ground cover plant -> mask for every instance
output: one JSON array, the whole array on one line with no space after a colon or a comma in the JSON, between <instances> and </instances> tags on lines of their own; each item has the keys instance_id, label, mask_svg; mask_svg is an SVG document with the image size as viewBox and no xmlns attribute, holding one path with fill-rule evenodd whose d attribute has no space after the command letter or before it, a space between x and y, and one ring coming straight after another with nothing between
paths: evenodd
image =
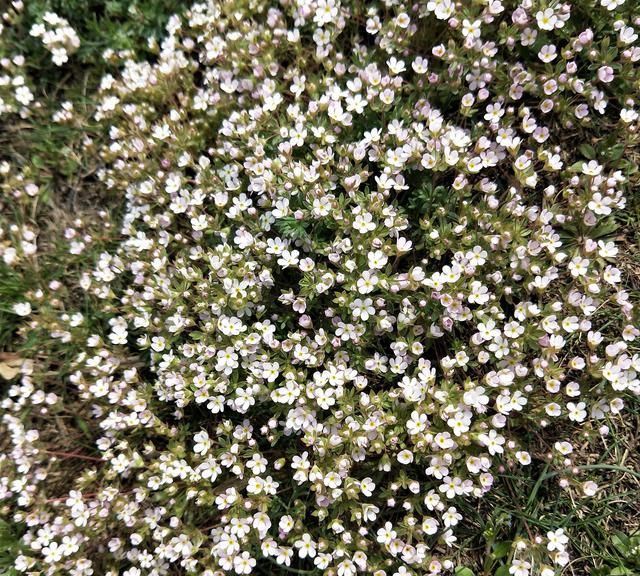
<instances>
[{"instance_id":1,"label":"ground cover plant","mask_svg":"<svg viewBox=\"0 0 640 576\"><path fill-rule=\"evenodd\" d=\"M190 4L159 0L92 2L13 1L3 12L0 39L0 261L0 575L314 574L332 576L640 574L638 441L640 238L639 152L640 10L632 0L574 2L475 0L466 1L212 0Z\"/></svg>"}]
</instances>

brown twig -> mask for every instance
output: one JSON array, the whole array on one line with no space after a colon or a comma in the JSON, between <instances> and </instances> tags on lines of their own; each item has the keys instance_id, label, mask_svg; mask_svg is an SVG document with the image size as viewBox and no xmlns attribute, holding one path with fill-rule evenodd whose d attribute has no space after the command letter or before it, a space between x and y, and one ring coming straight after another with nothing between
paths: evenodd
<instances>
[{"instance_id":1,"label":"brown twig","mask_svg":"<svg viewBox=\"0 0 640 576\"><path fill-rule=\"evenodd\" d=\"M75 458L99 462L103 462L102 458L95 457L81 454L58 451L45 450L44 453L56 456L59 456L67 458Z\"/></svg>"}]
</instances>

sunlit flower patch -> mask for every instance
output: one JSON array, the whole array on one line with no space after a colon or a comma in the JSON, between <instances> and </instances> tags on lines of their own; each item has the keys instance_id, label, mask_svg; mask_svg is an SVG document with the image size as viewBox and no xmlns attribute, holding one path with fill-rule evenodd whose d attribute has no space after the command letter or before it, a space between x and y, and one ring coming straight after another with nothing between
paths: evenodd
<instances>
[{"instance_id":1,"label":"sunlit flower patch","mask_svg":"<svg viewBox=\"0 0 640 576\"><path fill-rule=\"evenodd\" d=\"M579 475L573 456L579 439L607 437L609 419L623 414L627 401L640 393L637 314L620 265L615 216L626 208L629 180L623 157L625 143L637 142L638 19L633 2L565 3L437 0L419 3L318 0L230 2L210 0L171 18L154 62L124 58L120 75L103 77L93 118L108 127L109 141L98 151L104 163L98 180L125 205L110 244L93 262L81 257L92 240L80 223L61 234L69 252L83 262L79 274L59 282L81 287L74 309L57 310L36 297L16 303L12 312L78 348L67 385L99 429L94 457L60 497L47 493L49 452L40 438L37 419L21 420L25 407L56 413L64 399L33 384L29 361L3 403L3 424L12 446L0 459L0 500L26 528L15 569L26 574L119 575L300 573L335 575L415 576L451 573L459 554L465 507L482 501L507 469L513 475L541 460L558 473L558 486L576 498L597 497L599 486ZM561 527L513 543L506 568L514 576L559 574L571 559L570 534ZM61 65L79 42L63 22L50 16L35 30ZM35 232L17 224L0 237L3 262L13 267L37 248ZM615 132L611 152L597 154L586 138L603 138ZM98 303L100 322L88 322L80 298ZM528 439L550 432L546 452ZM71 103L54 120L74 118Z\"/></svg>"}]
</instances>

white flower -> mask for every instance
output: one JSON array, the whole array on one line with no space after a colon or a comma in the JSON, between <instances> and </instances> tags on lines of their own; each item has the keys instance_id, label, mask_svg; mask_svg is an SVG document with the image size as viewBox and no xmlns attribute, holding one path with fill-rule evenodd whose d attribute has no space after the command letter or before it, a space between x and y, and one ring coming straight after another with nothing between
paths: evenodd
<instances>
[{"instance_id":1,"label":"white flower","mask_svg":"<svg viewBox=\"0 0 640 576\"><path fill-rule=\"evenodd\" d=\"M600 174L602 170L602 166L598 164L595 160L591 160L582 164L582 172L587 175L596 176Z\"/></svg>"},{"instance_id":2,"label":"white flower","mask_svg":"<svg viewBox=\"0 0 640 576\"><path fill-rule=\"evenodd\" d=\"M312 539L310 534L307 533L303 534L301 539L294 542L294 546L298 549L298 554L300 558L304 558L308 557L312 558L316 556L316 543Z\"/></svg>"},{"instance_id":3,"label":"white flower","mask_svg":"<svg viewBox=\"0 0 640 576\"><path fill-rule=\"evenodd\" d=\"M427 4L427 10L434 12L437 18L441 20L446 20L451 17L454 11L454 3L450 0L430 0Z\"/></svg>"},{"instance_id":4,"label":"white flower","mask_svg":"<svg viewBox=\"0 0 640 576\"><path fill-rule=\"evenodd\" d=\"M549 31L554 29L558 20L552 8L547 8L543 11L538 11L536 14L536 18L537 24L540 29Z\"/></svg>"},{"instance_id":5,"label":"white flower","mask_svg":"<svg viewBox=\"0 0 640 576\"><path fill-rule=\"evenodd\" d=\"M360 481L360 490L365 497L371 497L376 486L370 477L366 477Z\"/></svg>"},{"instance_id":6,"label":"white flower","mask_svg":"<svg viewBox=\"0 0 640 576\"><path fill-rule=\"evenodd\" d=\"M414 459L413 453L409 450L401 450L397 455L397 459L401 464L406 465L412 463Z\"/></svg>"},{"instance_id":7,"label":"white flower","mask_svg":"<svg viewBox=\"0 0 640 576\"><path fill-rule=\"evenodd\" d=\"M366 212L365 213L357 215L353 224L353 228L362 234L372 231L376 228L376 224L373 221L373 217L370 213Z\"/></svg>"},{"instance_id":8,"label":"white flower","mask_svg":"<svg viewBox=\"0 0 640 576\"><path fill-rule=\"evenodd\" d=\"M487 447L491 455L500 454L504 452L503 446L505 442L505 438L499 435L496 431L492 429L488 434L481 434L477 437L483 445Z\"/></svg>"},{"instance_id":9,"label":"white flower","mask_svg":"<svg viewBox=\"0 0 640 576\"><path fill-rule=\"evenodd\" d=\"M290 251L285 249L282 253L282 255L277 261L280 266L285 269L291 266L295 266L299 261L299 254L300 254L298 250L294 250Z\"/></svg>"},{"instance_id":10,"label":"white flower","mask_svg":"<svg viewBox=\"0 0 640 576\"><path fill-rule=\"evenodd\" d=\"M583 276L587 274L590 262L588 259L577 256L570 261L569 266L568 266L572 276L576 277Z\"/></svg>"},{"instance_id":11,"label":"white flower","mask_svg":"<svg viewBox=\"0 0 640 576\"><path fill-rule=\"evenodd\" d=\"M241 555L235 557L233 561L233 566L235 573L240 574L250 574L255 566L256 564L256 560L250 556L249 552L245 551L240 554Z\"/></svg>"},{"instance_id":12,"label":"white flower","mask_svg":"<svg viewBox=\"0 0 640 576\"><path fill-rule=\"evenodd\" d=\"M366 298L363 300L359 298L356 298L351 305L352 315L355 319L359 319L366 322L369 318L375 314L375 309L373 306L373 300L370 298Z\"/></svg>"},{"instance_id":13,"label":"white flower","mask_svg":"<svg viewBox=\"0 0 640 576\"><path fill-rule=\"evenodd\" d=\"M384 267L388 260L387 256L380 250L375 250L377 251L369 252L367 256L369 267L373 269L381 269Z\"/></svg>"},{"instance_id":14,"label":"white flower","mask_svg":"<svg viewBox=\"0 0 640 576\"><path fill-rule=\"evenodd\" d=\"M569 540L568 536L564 534L564 530L560 527L558 530L552 531L547 532L547 550L551 552L555 550L558 551L563 551Z\"/></svg>"},{"instance_id":15,"label":"white flower","mask_svg":"<svg viewBox=\"0 0 640 576\"><path fill-rule=\"evenodd\" d=\"M394 531L391 522L386 522L383 528L378 529L377 534L377 542L384 544L388 544L396 538L397 534L395 530Z\"/></svg>"},{"instance_id":16,"label":"white flower","mask_svg":"<svg viewBox=\"0 0 640 576\"><path fill-rule=\"evenodd\" d=\"M195 441L194 450L195 453L201 455L205 455L209 450L211 446L211 440L208 435L206 431L202 430L194 435L194 443Z\"/></svg>"},{"instance_id":17,"label":"white flower","mask_svg":"<svg viewBox=\"0 0 640 576\"><path fill-rule=\"evenodd\" d=\"M476 19L473 23L466 19L463 19L462 34L465 38L470 37L475 38L479 38L481 33L481 21Z\"/></svg>"},{"instance_id":18,"label":"white flower","mask_svg":"<svg viewBox=\"0 0 640 576\"><path fill-rule=\"evenodd\" d=\"M571 421L583 422L587 415L586 409L585 411L586 406L585 402L580 402L576 404L572 402L567 402L568 416Z\"/></svg>"},{"instance_id":19,"label":"white flower","mask_svg":"<svg viewBox=\"0 0 640 576\"><path fill-rule=\"evenodd\" d=\"M25 317L32 313L32 308L30 302L20 302L22 303L17 303L13 305L13 310L15 314Z\"/></svg>"},{"instance_id":20,"label":"white flower","mask_svg":"<svg viewBox=\"0 0 640 576\"><path fill-rule=\"evenodd\" d=\"M554 60L557 56L557 48L553 45L544 45L539 52L538 56L542 62L548 63Z\"/></svg>"},{"instance_id":21,"label":"white flower","mask_svg":"<svg viewBox=\"0 0 640 576\"><path fill-rule=\"evenodd\" d=\"M330 488L338 488L342 484L342 480L338 474L332 471L324 477L323 481L325 485Z\"/></svg>"},{"instance_id":22,"label":"white flower","mask_svg":"<svg viewBox=\"0 0 640 576\"><path fill-rule=\"evenodd\" d=\"M166 341L164 337L160 336L154 336L151 341L151 347L154 351L159 352L163 351L165 349L166 345Z\"/></svg>"},{"instance_id":23,"label":"white flower","mask_svg":"<svg viewBox=\"0 0 640 576\"><path fill-rule=\"evenodd\" d=\"M588 208L598 215L609 215L612 211L610 207L612 200L607 196L603 197L601 193L597 192L593 194L592 198L588 204Z\"/></svg>"},{"instance_id":24,"label":"white flower","mask_svg":"<svg viewBox=\"0 0 640 576\"><path fill-rule=\"evenodd\" d=\"M357 289L360 294L368 294L374 290L378 283L378 277L373 273L365 271L357 282Z\"/></svg>"},{"instance_id":25,"label":"white flower","mask_svg":"<svg viewBox=\"0 0 640 576\"><path fill-rule=\"evenodd\" d=\"M520 559L514 559L509 569L509 574L512 574L514 576L529 576L530 572L531 564L527 561Z\"/></svg>"},{"instance_id":26,"label":"white flower","mask_svg":"<svg viewBox=\"0 0 640 576\"><path fill-rule=\"evenodd\" d=\"M585 496L589 496L589 497L593 496L597 493L598 489L598 485L595 482L591 481L587 481L582 484L582 489Z\"/></svg>"},{"instance_id":27,"label":"white flower","mask_svg":"<svg viewBox=\"0 0 640 576\"><path fill-rule=\"evenodd\" d=\"M409 240L403 237L399 237L396 242L396 246L398 253L406 253L410 251L411 251L413 243Z\"/></svg>"}]
</instances>

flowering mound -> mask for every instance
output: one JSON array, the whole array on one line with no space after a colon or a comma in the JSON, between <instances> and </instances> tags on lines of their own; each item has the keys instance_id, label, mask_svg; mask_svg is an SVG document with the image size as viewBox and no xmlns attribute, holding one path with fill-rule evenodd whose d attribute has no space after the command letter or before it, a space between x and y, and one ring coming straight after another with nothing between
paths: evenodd
<instances>
[{"instance_id":1,"label":"flowering mound","mask_svg":"<svg viewBox=\"0 0 640 576\"><path fill-rule=\"evenodd\" d=\"M1 461L0 499L27 528L15 569L32 574L111 575L222 574L433 575L452 571L466 506L477 506L505 470L513 475L543 459L575 499L595 495L599 486L579 476L576 439L606 437L609 422L640 390L637 320L618 258L615 213L624 210L632 165L623 152L637 142L638 113L634 110L640 52L631 2L561 3L437 0L412 4L388 1L381 5L333 0L228 2L210 0L170 20L155 62L123 58L121 75L103 78L94 119L110 127L99 180L112 196L126 198L117 241L81 272L75 309L54 312L33 300L15 308L34 325L46 325L51 338L78 345L67 388L97 425L97 456L53 498L47 491L49 454L42 448L37 422L19 419L28 407L55 413L64 400L34 385L26 362L20 383L10 387L3 422L13 444ZM504 574L559 574L570 559L569 536L561 527L513 544ZM98 300L102 322L92 326L83 315L82 298ZM84 244L68 231L71 252L81 255ZM546 438L546 452L534 438Z\"/></svg>"}]
</instances>

